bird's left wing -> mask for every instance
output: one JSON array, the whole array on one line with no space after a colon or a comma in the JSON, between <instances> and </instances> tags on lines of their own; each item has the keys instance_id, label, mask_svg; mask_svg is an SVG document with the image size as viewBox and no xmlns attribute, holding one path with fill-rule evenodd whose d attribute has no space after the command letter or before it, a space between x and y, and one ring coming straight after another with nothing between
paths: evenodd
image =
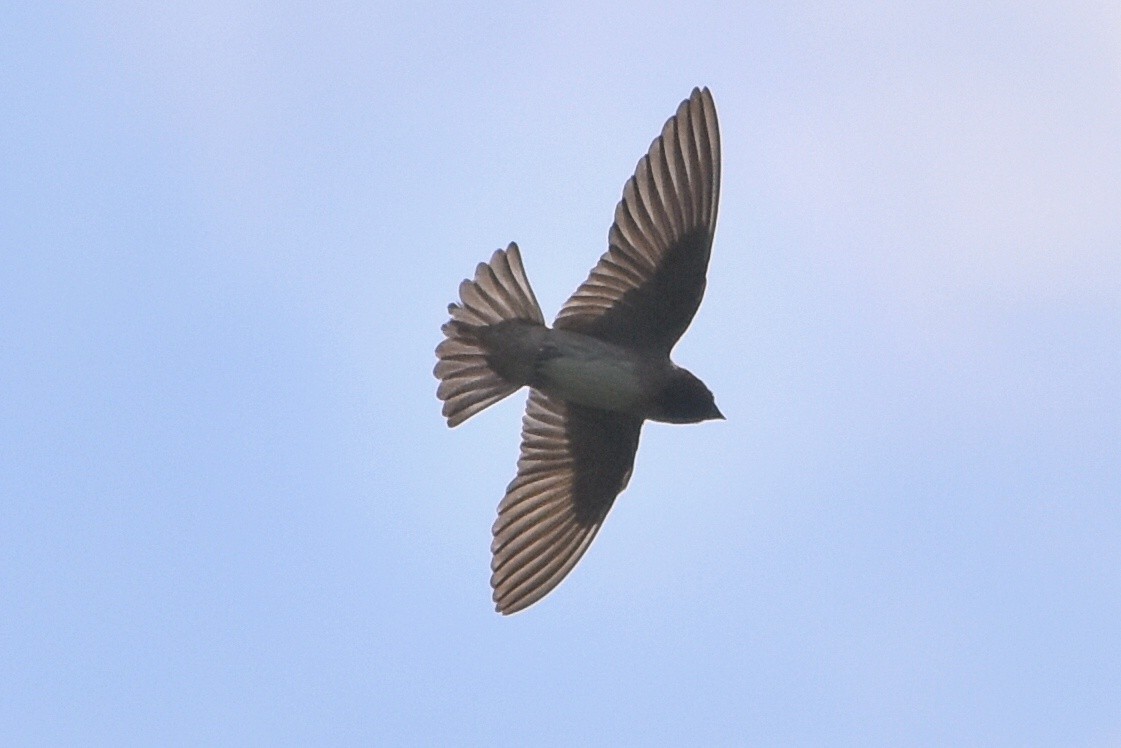
<instances>
[{"instance_id":1,"label":"bird's left wing","mask_svg":"<svg viewBox=\"0 0 1121 748\"><path fill-rule=\"evenodd\" d=\"M507 615L532 605L557 586L573 568L596 535L611 505L630 479L642 422L633 416L574 405L531 389L523 422L521 455L518 462L518 471L498 509L498 517L493 528L491 584L497 611Z\"/></svg>"}]
</instances>

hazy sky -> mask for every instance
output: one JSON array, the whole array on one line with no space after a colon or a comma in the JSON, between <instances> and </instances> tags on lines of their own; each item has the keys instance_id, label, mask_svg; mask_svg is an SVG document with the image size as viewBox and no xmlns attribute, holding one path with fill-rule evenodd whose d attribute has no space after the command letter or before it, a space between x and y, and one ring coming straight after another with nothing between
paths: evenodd
<instances>
[{"instance_id":1,"label":"hazy sky","mask_svg":"<svg viewBox=\"0 0 1121 748\"><path fill-rule=\"evenodd\" d=\"M264 4L223 3L9 3L0 13L0 729L4 744L1121 746L1121 14L1116 3L787 3L659 9L648 4ZM723 130L723 193L705 303L674 357L713 388L727 422L645 428L633 478L586 557L555 594L511 619L493 613L488 582L490 523L517 460L522 394L449 431L435 396L433 348L459 282L496 248L517 240L545 314L551 317L601 255L621 187L663 122L696 84L713 89Z\"/></svg>"}]
</instances>

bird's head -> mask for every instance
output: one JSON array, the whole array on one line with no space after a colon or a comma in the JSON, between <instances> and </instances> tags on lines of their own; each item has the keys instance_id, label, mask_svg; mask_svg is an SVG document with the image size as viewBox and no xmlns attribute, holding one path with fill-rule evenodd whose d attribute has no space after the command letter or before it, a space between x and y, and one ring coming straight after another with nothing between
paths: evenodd
<instances>
[{"instance_id":1,"label":"bird's head","mask_svg":"<svg viewBox=\"0 0 1121 748\"><path fill-rule=\"evenodd\" d=\"M651 420L672 423L692 423L716 419L723 420L724 417L717 407L712 393L700 379L685 369L677 368L656 399Z\"/></svg>"}]
</instances>

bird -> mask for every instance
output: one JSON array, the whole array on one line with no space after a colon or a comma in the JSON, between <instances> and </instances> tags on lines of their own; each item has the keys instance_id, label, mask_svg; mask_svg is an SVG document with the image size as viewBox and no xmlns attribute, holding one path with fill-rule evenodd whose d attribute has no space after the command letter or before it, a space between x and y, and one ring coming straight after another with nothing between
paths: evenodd
<instances>
[{"instance_id":1,"label":"bird","mask_svg":"<svg viewBox=\"0 0 1121 748\"><path fill-rule=\"evenodd\" d=\"M459 286L459 302L448 304L449 320L440 328L445 336L436 349L437 395L450 428L522 388L529 387L516 475L507 488L492 529L491 587L496 611L507 616L539 602L567 576L593 541L615 500L630 481L642 426L646 420L679 424L724 419L709 388L691 372L672 363L670 353L695 316L703 297L716 222L720 183L720 137L714 100L708 88L695 88L667 121L626 183L608 235L608 249L548 327L527 276L516 242L496 252Z\"/></svg>"}]
</instances>

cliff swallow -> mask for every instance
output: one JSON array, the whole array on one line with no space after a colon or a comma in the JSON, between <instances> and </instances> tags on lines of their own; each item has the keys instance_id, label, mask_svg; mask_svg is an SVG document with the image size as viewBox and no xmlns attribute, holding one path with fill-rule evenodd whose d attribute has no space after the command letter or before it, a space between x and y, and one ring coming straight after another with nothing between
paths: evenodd
<instances>
[{"instance_id":1,"label":"cliff swallow","mask_svg":"<svg viewBox=\"0 0 1121 748\"><path fill-rule=\"evenodd\" d=\"M577 563L597 533L615 499L629 482L643 422L691 423L723 418L704 382L670 360L670 352L692 320L702 300L716 221L720 178L720 149L717 116L710 91L696 88L664 126L626 184L609 233L609 247L587 279L565 303L549 329L527 278L517 244L512 243L478 266L473 280L464 280L459 287L460 302L451 304L434 372L448 425L452 427L524 386L529 387L517 473L500 504L493 528L491 585L497 612L510 614L530 606L555 588Z\"/></svg>"}]
</instances>

